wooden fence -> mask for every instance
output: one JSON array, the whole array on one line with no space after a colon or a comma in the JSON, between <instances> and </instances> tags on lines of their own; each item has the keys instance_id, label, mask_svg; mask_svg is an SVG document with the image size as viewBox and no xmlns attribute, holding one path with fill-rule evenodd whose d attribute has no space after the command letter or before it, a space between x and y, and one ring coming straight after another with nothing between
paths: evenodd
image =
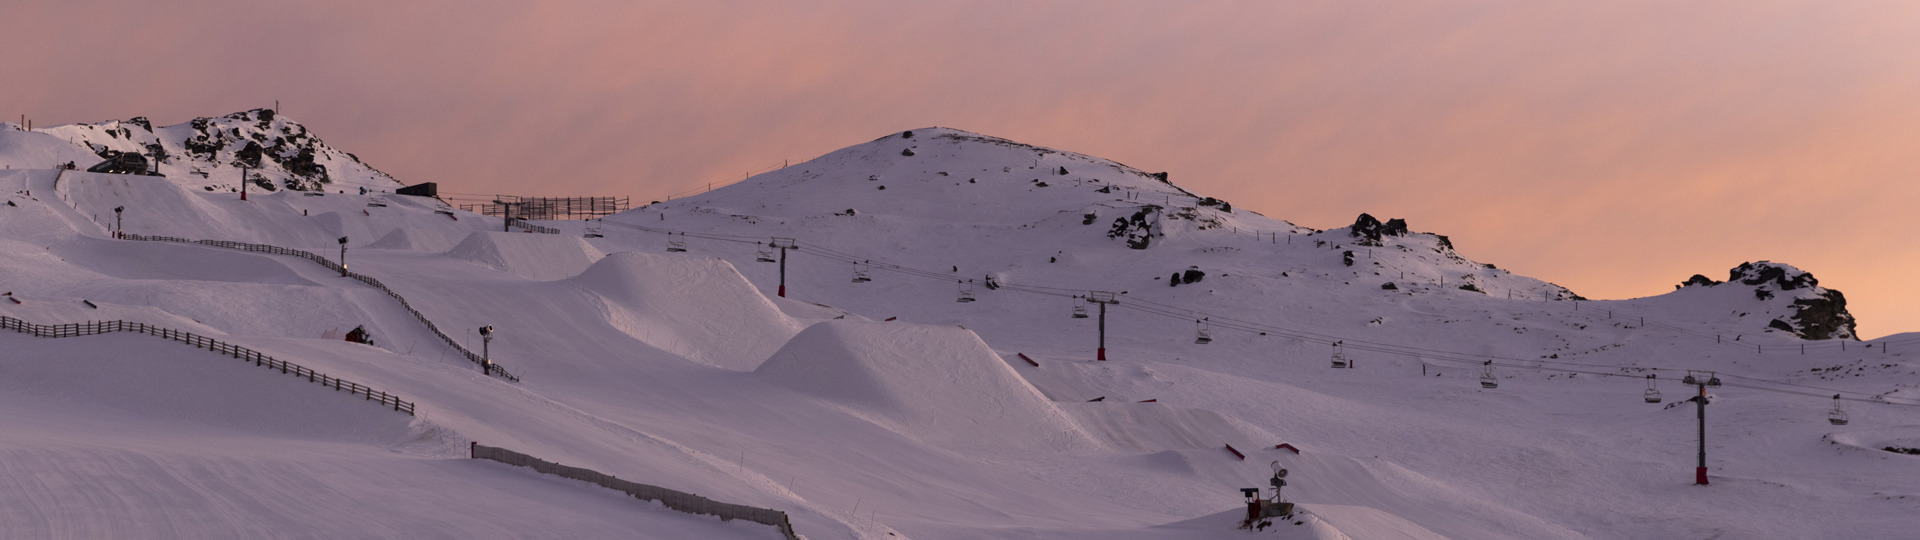
<instances>
[{"instance_id":1,"label":"wooden fence","mask_svg":"<svg viewBox=\"0 0 1920 540\"><path fill-rule=\"evenodd\" d=\"M588 482L610 489L624 492L639 499L660 502L671 509L689 514L718 516L723 521L741 519L773 526L788 540L800 540L791 525L788 515L782 511L721 502L686 492L623 480L589 469L567 466L501 448L484 446L471 442L471 458L487 459L518 466L528 467L542 473Z\"/></svg>"},{"instance_id":2,"label":"wooden fence","mask_svg":"<svg viewBox=\"0 0 1920 540\"><path fill-rule=\"evenodd\" d=\"M248 348L187 332L159 327L143 323L116 320L50 325L35 324L7 316L0 316L0 328L47 338L62 338L95 335L113 332L135 332L177 341L253 363L257 366L273 369L340 391L347 391L409 415L415 415L415 405L394 395L359 384L326 375L300 365L276 359Z\"/></svg>"},{"instance_id":3,"label":"wooden fence","mask_svg":"<svg viewBox=\"0 0 1920 540\"><path fill-rule=\"evenodd\" d=\"M532 232L547 234L560 234L561 231L555 228L548 227L530 223L526 219L518 218L510 218L507 223L511 226L519 227Z\"/></svg>"},{"instance_id":4,"label":"wooden fence","mask_svg":"<svg viewBox=\"0 0 1920 540\"><path fill-rule=\"evenodd\" d=\"M467 360L487 369L488 374L518 383L521 379L496 362L490 362L458 344L456 340L440 330L436 325L417 310L402 296L371 276L345 271L340 264L310 252L269 245L213 240L193 240L173 237L126 234L125 238L130 240L184 243L305 258L322 266L368 285L385 293L394 299L432 333Z\"/></svg>"}]
</instances>

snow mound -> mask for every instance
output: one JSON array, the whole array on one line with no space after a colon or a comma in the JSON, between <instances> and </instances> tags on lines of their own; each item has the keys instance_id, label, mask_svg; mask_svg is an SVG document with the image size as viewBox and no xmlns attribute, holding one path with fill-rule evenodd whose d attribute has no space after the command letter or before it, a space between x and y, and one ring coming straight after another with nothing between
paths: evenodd
<instances>
[{"instance_id":1,"label":"snow mound","mask_svg":"<svg viewBox=\"0 0 1920 540\"><path fill-rule=\"evenodd\" d=\"M439 230L415 227L401 227L391 231L366 247L374 249L384 249L438 253L446 252L454 246L454 242Z\"/></svg>"},{"instance_id":2,"label":"snow mound","mask_svg":"<svg viewBox=\"0 0 1920 540\"><path fill-rule=\"evenodd\" d=\"M1147 452L1192 449L1216 449L1226 444L1249 448L1270 447L1280 442L1278 437L1243 421L1225 416L1210 410L1175 407L1157 403L1098 402L1062 404L1087 434L1117 449Z\"/></svg>"},{"instance_id":3,"label":"snow mound","mask_svg":"<svg viewBox=\"0 0 1920 540\"><path fill-rule=\"evenodd\" d=\"M802 329L803 324L785 315L729 263L720 259L623 252L607 256L568 281L598 295L611 325L638 340L702 364L738 371L752 371Z\"/></svg>"},{"instance_id":4,"label":"snow mound","mask_svg":"<svg viewBox=\"0 0 1920 540\"><path fill-rule=\"evenodd\" d=\"M772 383L842 404L867 420L924 441L951 446L1065 450L1086 447L1090 442L1071 420L995 355L975 333L961 328L884 322L826 321L803 330L755 371Z\"/></svg>"},{"instance_id":5,"label":"snow mound","mask_svg":"<svg viewBox=\"0 0 1920 540\"><path fill-rule=\"evenodd\" d=\"M476 263L532 280L553 281L578 275L605 255L580 238L571 236L497 232L473 232L445 254L450 257Z\"/></svg>"}]
</instances>

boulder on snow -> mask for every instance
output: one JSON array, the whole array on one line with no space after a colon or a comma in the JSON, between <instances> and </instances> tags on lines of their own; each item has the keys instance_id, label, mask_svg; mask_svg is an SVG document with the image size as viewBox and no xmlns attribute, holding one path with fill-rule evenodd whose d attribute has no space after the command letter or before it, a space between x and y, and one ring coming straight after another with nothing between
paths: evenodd
<instances>
[{"instance_id":1,"label":"boulder on snow","mask_svg":"<svg viewBox=\"0 0 1920 540\"><path fill-rule=\"evenodd\" d=\"M1206 276L1205 272L1198 270L1196 266L1191 266L1179 274L1179 281L1183 284L1191 284L1200 282Z\"/></svg>"}]
</instances>

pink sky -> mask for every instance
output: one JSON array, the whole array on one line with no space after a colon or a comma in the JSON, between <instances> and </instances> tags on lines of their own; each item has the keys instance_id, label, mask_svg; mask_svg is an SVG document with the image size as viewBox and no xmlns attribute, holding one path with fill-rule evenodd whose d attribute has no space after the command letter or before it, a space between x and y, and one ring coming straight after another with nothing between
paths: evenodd
<instances>
[{"instance_id":1,"label":"pink sky","mask_svg":"<svg viewBox=\"0 0 1920 540\"><path fill-rule=\"evenodd\" d=\"M434 180L452 192L527 194L617 194L647 201L915 127L948 126L1119 160L1246 209L1316 228L1344 227L1360 212L1407 219L1415 230L1446 233L1466 256L1606 299L1660 294L1696 272L1721 280L1740 261L1770 260L1798 265L1847 295L1865 337L1920 329L1919 293L1904 270L1919 267L1920 139L1920 4L1909 2L1001 2L330 2L189 2L75 2L28 0L0 4L7 51L0 55L0 118L32 117L37 126L148 116L161 125L274 104L333 144L410 183Z\"/></svg>"}]
</instances>

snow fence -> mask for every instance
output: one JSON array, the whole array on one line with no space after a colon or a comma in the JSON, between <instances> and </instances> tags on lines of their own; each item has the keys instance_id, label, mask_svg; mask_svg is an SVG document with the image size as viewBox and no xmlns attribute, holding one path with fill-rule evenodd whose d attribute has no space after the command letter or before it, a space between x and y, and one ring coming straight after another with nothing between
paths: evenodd
<instances>
[{"instance_id":1,"label":"snow fence","mask_svg":"<svg viewBox=\"0 0 1920 540\"><path fill-rule=\"evenodd\" d=\"M790 523L788 515L782 511L721 502L681 491L623 480L593 470L563 465L505 449L471 443L471 458L488 459L511 465L527 467L543 473L596 484L605 488L624 492L638 499L660 502L672 510L699 515L714 515L725 521L741 519L773 526L788 540L799 540Z\"/></svg>"},{"instance_id":2,"label":"snow fence","mask_svg":"<svg viewBox=\"0 0 1920 540\"><path fill-rule=\"evenodd\" d=\"M177 341L253 363L257 366L280 370L284 374L290 374L338 391L344 390L354 395L363 395L368 400L392 407L394 411L415 415L415 403L401 400L398 396L324 374L294 363L278 360L254 350L191 333L135 322L117 320L51 325L34 324L8 316L0 316L0 329L8 329L42 338L59 338L95 335L116 332L135 332Z\"/></svg>"},{"instance_id":3,"label":"snow fence","mask_svg":"<svg viewBox=\"0 0 1920 540\"><path fill-rule=\"evenodd\" d=\"M521 378L509 372L497 362L490 362L460 345L409 304L406 299L371 276L347 271L340 264L310 252L269 245L217 240L194 240L172 237L125 234L124 238L128 240L183 243L292 256L304 258L386 293L394 299L432 333L465 358L476 365L487 366L487 374L518 383Z\"/></svg>"}]
</instances>

